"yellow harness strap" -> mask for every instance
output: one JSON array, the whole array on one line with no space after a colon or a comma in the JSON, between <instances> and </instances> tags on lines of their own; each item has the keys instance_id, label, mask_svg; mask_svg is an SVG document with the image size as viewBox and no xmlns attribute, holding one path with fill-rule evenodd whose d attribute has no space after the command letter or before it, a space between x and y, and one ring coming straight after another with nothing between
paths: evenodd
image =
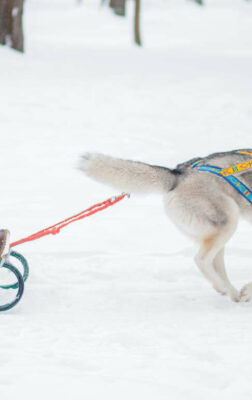
<instances>
[{"instance_id":1,"label":"yellow harness strap","mask_svg":"<svg viewBox=\"0 0 252 400\"><path fill-rule=\"evenodd\" d=\"M246 154L252 156L252 153L250 152L244 151L240 151L241 154Z\"/></svg>"},{"instance_id":2,"label":"yellow harness strap","mask_svg":"<svg viewBox=\"0 0 252 400\"><path fill-rule=\"evenodd\" d=\"M252 168L252 160L250 160L245 162L244 162L227 168L220 171L220 173L222 176L226 176L233 175L233 174L241 172L248 169ZM241 154L246 154L252 156L252 153L250 152L244 151L240 151Z\"/></svg>"}]
</instances>

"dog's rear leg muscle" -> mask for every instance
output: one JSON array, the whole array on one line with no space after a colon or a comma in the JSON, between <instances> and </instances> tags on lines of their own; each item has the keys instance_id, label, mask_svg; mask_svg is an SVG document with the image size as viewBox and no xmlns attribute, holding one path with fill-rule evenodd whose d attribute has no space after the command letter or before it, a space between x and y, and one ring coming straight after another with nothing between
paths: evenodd
<instances>
[{"instance_id":1,"label":"dog's rear leg muscle","mask_svg":"<svg viewBox=\"0 0 252 400\"><path fill-rule=\"evenodd\" d=\"M220 235L213 235L202 240L200 249L195 259L196 263L203 274L212 284L217 291L221 293L229 295L233 301L240 301L240 294L231 284L226 274L224 266L223 255L223 242L223 237Z\"/></svg>"}]
</instances>

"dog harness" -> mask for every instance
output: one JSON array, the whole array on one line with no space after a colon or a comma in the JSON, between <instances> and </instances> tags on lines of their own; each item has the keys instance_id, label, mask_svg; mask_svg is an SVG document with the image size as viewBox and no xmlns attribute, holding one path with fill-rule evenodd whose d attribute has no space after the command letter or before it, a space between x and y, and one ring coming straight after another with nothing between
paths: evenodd
<instances>
[{"instance_id":1,"label":"dog harness","mask_svg":"<svg viewBox=\"0 0 252 400\"><path fill-rule=\"evenodd\" d=\"M207 165L200 165L201 160L199 160L190 165L188 168L200 171L204 171L212 173L224 179L232 186L248 201L252 204L252 192L247 186L234 176L236 173L244 171L248 169L252 168L252 160L246 161L242 163L223 169L215 166ZM252 153L245 151L237 151L241 154L246 154L252 156Z\"/></svg>"}]
</instances>

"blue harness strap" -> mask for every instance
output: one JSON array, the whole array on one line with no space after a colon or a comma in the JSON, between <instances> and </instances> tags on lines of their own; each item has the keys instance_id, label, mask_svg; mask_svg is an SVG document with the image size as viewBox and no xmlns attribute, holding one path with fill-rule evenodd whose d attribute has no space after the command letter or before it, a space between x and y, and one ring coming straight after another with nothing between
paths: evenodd
<instances>
[{"instance_id":1,"label":"blue harness strap","mask_svg":"<svg viewBox=\"0 0 252 400\"><path fill-rule=\"evenodd\" d=\"M188 168L200 171L204 171L212 173L224 179L232 186L251 204L252 204L252 191L243 183L238 179L232 175L226 176L225 176L221 174L222 168L217 167L208 165L199 165L200 161L196 161L196 162L189 166Z\"/></svg>"}]
</instances>

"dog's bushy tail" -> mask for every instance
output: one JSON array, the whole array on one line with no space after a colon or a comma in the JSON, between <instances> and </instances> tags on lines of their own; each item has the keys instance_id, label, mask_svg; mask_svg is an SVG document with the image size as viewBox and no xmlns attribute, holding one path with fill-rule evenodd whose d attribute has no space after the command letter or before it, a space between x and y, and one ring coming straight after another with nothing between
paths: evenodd
<instances>
[{"instance_id":1,"label":"dog's bushy tail","mask_svg":"<svg viewBox=\"0 0 252 400\"><path fill-rule=\"evenodd\" d=\"M155 192L164 193L172 189L176 186L176 174L167 168L145 164L145 163L114 158L101 154L93 154L87 153L81 157L80 168L85 174L94 179L101 182L112 186L117 189L127 192L138 193L142 193Z\"/></svg>"}]
</instances>

